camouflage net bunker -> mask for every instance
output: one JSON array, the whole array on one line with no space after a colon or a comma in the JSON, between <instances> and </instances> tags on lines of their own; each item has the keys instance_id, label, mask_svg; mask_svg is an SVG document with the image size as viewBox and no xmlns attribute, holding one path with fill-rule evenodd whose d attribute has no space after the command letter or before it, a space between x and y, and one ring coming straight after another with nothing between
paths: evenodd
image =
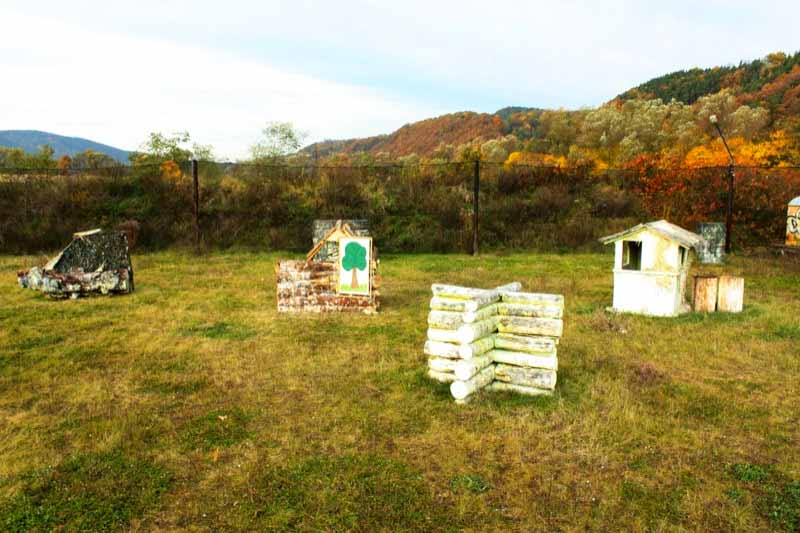
<instances>
[{"instance_id":1,"label":"camouflage net bunker","mask_svg":"<svg viewBox=\"0 0 800 533\"><path fill-rule=\"evenodd\" d=\"M96 229L88 231L75 233L72 241L58 254L41 267L37 266L18 273L18 282L21 287L38 290L53 298L76 298L87 295L96 294L108 295L129 293L134 290L134 279L127 238L124 232Z\"/></svg>"}]
</instances>

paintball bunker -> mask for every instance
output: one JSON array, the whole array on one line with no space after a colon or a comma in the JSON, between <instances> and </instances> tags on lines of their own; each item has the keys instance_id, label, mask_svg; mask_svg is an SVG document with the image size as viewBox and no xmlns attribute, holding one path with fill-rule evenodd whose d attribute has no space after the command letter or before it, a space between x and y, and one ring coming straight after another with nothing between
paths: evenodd
<instances>
[{"instance_id":1,"label":"paintball bunker","mask_svg":"<svg viewBox=\"0 0 800 533\"><path fill-rule=\"evenodd\" d=\"M84 295L99 294L103 295L129 293L134 290L134 279L126 234L118 231L105 231L96 229L74 234L72 242L42 267L34 267L29 270L18 273L18 282L21 287L38 290L54 298L77 298Z\"/></svg>"}]
</instances>

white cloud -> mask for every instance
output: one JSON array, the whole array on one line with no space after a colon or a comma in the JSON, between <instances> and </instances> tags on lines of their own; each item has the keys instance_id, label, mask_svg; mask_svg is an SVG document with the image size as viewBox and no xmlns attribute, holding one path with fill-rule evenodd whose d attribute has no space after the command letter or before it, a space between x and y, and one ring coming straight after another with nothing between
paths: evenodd
<instances>
[{"instance_id":1,"label":"white cloud","mask_svg":"<svg viewBox=\"0 0 800 533\"><path fill-rule=\"evenodd\" d=\"M798 47L794 25L800 16L797 0L776 0L768 6L743 0L674 1L608 0L493 0L405 0L399 3L382 0L191 0L102 1L98 0L4 0L0 49L3 77L14 81L0 84L0 96L17 102L16 108L0 116L0 127L32 127L92 137L131 148L151 130L188 129L199 142L216 144L222 153L240 156L266 120L291 120L317 137L342 137L389 132L409 121L466 109L491 112L505 105L573 108L599 105L640 82L675 70L735 63L781 49L791 53Z\"/></svg>"},{"instance_id":2,"label":"white cloud","mask_svg":"<svg viewBox=\"0 0 800 533\"><path fill-rule=\"evenodd\" d=\"M270 120L291 121L315 138L359 136L387 132L405 123L439 113L438 109L408 100L393 99L367 87L337 83L287 71L225 53L158 39L95 31L17 13L6 13L0 39L0 55L13 61L4 60L0 97L7 107L0 119L0 129L40 129L62 134L82 136L124 148L136 148L150 132L188 130L197 142L213 145L220 156L243 157L249 145L256 141L261 128ZM31 28L46 38L32 38Z\"/></svg>"}]
</instances>

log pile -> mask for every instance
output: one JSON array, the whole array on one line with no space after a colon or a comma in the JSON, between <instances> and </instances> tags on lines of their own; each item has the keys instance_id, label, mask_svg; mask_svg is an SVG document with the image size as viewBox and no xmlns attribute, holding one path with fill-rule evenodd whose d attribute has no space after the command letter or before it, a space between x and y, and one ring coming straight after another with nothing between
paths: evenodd
<instances>
[{"instance_id":1,"label":"log pile","mask_svg":"<svg viewBox=\"0 0 800 533\"><path fill-rule=\"evenodd\" d=\"M564 299L562 295L506 292L502 294L502 300L498 307L498 333L495 339L495 348L490 354L495 364L495 381L489 390L512 391L529 395L552 394L556 384L558 363L557 358L557 346L563 330L563 319Z\"/></svg>"},{"instance_id":2,"label":"log pile","mask_svg":"<svg viewBox=\"0 0 800 533\"><path fill-rule=\"evenodd\" d=\"M531 395L551 394L555 387L557 371L557 343L562 334L564 301L561 295L521 293L521 284L515 282L490 290L439 284L432 285L427 335L424 352L428 359L428 376L437 381L450 384L451 393L459 404L467 401L480 389L510 391Z\"/></svg>"}]
</instances>

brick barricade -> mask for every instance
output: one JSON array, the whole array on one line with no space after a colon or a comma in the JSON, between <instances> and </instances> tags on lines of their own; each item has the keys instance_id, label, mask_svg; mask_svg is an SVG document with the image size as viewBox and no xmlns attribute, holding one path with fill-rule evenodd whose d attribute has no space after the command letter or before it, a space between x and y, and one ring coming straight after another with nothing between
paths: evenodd
<instances>
[{"instance_id":1,"label":"brick barricade","mask_svg":"<svg viewBox=\"0 0 800 533\"><path fill-rule=\"evenodd\" d=\"M279 262L276 267L277 281L277 308L279 312L352 312L375 313L379 307L379 294L375 286L375 262L372 266L373 290L369 296L338 294L336 290L337 284L337 264L329 262L287 260Z\"/></svg>"}]
</instances>

